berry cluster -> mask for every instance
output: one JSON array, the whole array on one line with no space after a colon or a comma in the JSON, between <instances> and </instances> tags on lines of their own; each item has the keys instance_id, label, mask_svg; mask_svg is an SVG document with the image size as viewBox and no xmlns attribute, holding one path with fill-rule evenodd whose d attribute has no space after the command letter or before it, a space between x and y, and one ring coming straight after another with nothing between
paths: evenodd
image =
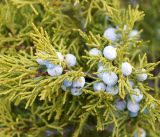
<instances>
[{"instance_id":1,"label":"berry cluster","mask_svg":"<svg viewBox=\"0 0 160 137\"><path fill-rule=\"evenodd\" d=\"M68 91L67 90L71 92L72 95L77 96L81 95L82 93L82 91L81 91L85 84L85 78L83 77L81 77L77 79L72 81L66 80L68 79L64 80L64 81L61 87L64 91Z\"/></svg>"},{"instance_id":2,"label":"berry cluster","mask_svg":"<svg viewBox=\"0 0 160 137\"><path fill-rule=\"evenodd\" d=\"M103 81L101 82L95 83L93 86L94 91L96 92L100 91L104 91L112 95L117 95L119 91L118 84L118 74L117 74L113 71L109 70L107 66L104 66L102 62L99 62L98 65L97 73L97 77ZM117 110L124 110L126 107L131 117L136 117L140 108L139 104L142 99L143 99L143 95L139 88L137 87L133 81L133 80L128 80L127 83L130 88L132 92L132 94L131 95L126 97L126 100L117 99L115 102L115 107L116 105ZM96 48L93 48L89 50L90 57L91 56L103 56L107 59L105 60L111 61L115 60L117 57L117 53L116 49L114 45L107 45L103 50L103 52L100 50ZM133 73L133 69L132 65L128 62L122 62L119 69L123 75L125 77L129 77ZM116 29L114 28L107 28L104 33L104 37L112 41L117 41L120 37L120 35L116 33ZM147 79L147 74L145 73L145 69L143 69L142 68L141 73L134 73L133 75L134 77L134 81L139 81L141 82ZM137 30L132 30L129 35L129 38L132 38L139 34Z\"/></svg>"},{"instance_id":3,"label":"berry cluster","mask_svg":"<svg viewBox=\"0 0 160 137\"><path fill-rule=\"evenodd\" d=\"M107 38L107 39L112 41L115 42L121 38L121 36L118 32L117 34L118 29L111 27L110 27L106 29L104 33L104 37ZM138 37L138 33L139 34L137 30L133 29L135 30L133 30L129 33L128 38L131 39L135 37ZM126 25L125 24L123 29L125 30L126 29Z\"/></svg>"},{"instance_id":4,"label":"berry cluster","mask_svg":"<svg viewBox=\"0 0 160 137\"><path fill-rule=\"evenodd\" d=\"M36 60L39 65L42 65L46 66L48 74L51 76L58 76L62 74L63 73L63 69L62 66L53 64L51 63L47 60L44 60L39 58L37 59ZM72 67L76 65L76 57L74 55L70 54L65 55L65 57L63 56L61 52L56 52L57 58L58 60L62 62L63 61L65 62L67 66Z\"/></svg>"},{"instance_id":5,"label":"berry cluster","mask_svg":"<svg viewBox=\"0 0 160 137\"><path fill-rule=\"evenodd\" d=\"M81 95L82 93L81 89L84 87L85 83L85 78L83 77L79 77L81 78L71 81L70 81L66 79L61 86L62 90L66 91L68 90L70 91L72 95L77 96ZM63 69L60 65L56 65L51 63L47 60L40 59L36 59L36 60L39 65L43 65L46 66L48 74L51 76L58 76L62 74L63 73ZM60 61L64 61L65 62L67 66L72 67L76 65L76 57L74 55L70 54L65 55L65 58L60 52L56 52L58 60Z\"/></svg>"},{"instance_id":6,"label":"berry cluster","mask_svg":"<svg viewBox=\"0 0 160 137\"><path fill-rule=\"evenodd\" d=\"M126 106L129 112L130 117L136 117L138 114L139 108L140 110L139 102L143 99L143 95L138 88L136 88L132 90L136 93L131 95L131 96L133 99L133 101L128 97L125 102L125 100L118 99L115 101L115 105L117 109L118 110L122 111L126 109Z\"/></svg>"}]
</instances>

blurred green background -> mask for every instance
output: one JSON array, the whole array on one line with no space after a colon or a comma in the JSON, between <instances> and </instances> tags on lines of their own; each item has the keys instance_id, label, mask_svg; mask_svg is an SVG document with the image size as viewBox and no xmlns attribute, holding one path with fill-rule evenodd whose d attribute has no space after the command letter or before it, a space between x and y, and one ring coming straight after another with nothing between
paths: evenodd
<instances>
[{"instance_id":1,"label":"blurred green background","mask_svg":"<svg viewBox=\"0 0 160 137\"><path fill-rule=\"evenodd\" d=\"M128 6L126 5L131 4L134 8L134 6L139 5L140 10L144 11L145 15L144 20L141 21L140 26L138 26L138 28L143 29L142 38L147 41L149 40L149 42L145 52L149 55L149 61L154 61L152 62L159 61L160 59L160 9L159 4L160 6L160 0L122 0L122 5Z\"/></svg>"}]
</instances>

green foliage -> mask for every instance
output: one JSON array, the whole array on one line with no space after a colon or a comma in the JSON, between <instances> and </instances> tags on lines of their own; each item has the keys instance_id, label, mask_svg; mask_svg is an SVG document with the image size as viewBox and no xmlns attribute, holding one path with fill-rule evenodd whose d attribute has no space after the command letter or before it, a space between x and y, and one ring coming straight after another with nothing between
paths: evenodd
<instances>
[{"instance_id":1,"label":"green foliage","mask_svg":"<svg viewBox=\"0 0 160 137\"><path fill-rule=\"evenodd\" d=\"M135 23L143 19L144 13L138 9L138 6L132 9L130 5L127 9L122 8L118 0L96 0L92 1L82 0L75 0L77 1L67 0L63 1L59 0L6 0L0 3L0 102L0 135L8 137L21 136L35 137L48 136L62 136L66 134L74 137L83 136L91 137L102 135L102 136L123 137L133 136L134 132L141 127L145 129L148 136L153 136L158 137L160 134L160 110L159 89L157 86L155 89L149 86L147 82L138 82L132 77L141 72L144 67L149 80L154 80L158 82L160 76L155 76L151 73L160 62L154 63L149 63L146 55L141 52L146 44L142 39L129 39L128 35L134 27ZM119 77L119 96L113 96L104 91L96 92L93 91L93 84L102 81L95 76L98 62L100 62L107 66L109 71L114 71ZM145 97L141 103L139 116L135 118L131 118L127 111L118 111L113 102L118 98L124 99L129 95L133 101L131 95L133 91L127 82L129 80L133 80L143 93ZM82 76L86 76L86 84L82 91L82 95L78 96L71 95L69 90L64 92L60 87L65 79L72 81L77 79ZM95 47L103 51L105 45L114 44L117 49L117 59L113 62L101 56L96 57L89 54L88 50ZM45 67L37 64L36 59L49 60L51 63L61 65L64 70L62 75L54 77L49 76ZM122 38L115 43L103 37L104 29L111 25L119 27L117 33L121 34ZM68 67L65 62L58 60L56 52L60 52L63 54L72 53L76 56L78 64L74 67ZM133 67L133 76L129 78L123 76L120 66L123 61L129 62ZM147 108L147 115L143 112ZM127 29L123 29L126 24ZM67 134L65 130L70 130ZM107 21L106 16L110 18ZM108 131L112 128L112 132ZM154 109L152 106L154 103Z\"/></svg>"}]
</instances>

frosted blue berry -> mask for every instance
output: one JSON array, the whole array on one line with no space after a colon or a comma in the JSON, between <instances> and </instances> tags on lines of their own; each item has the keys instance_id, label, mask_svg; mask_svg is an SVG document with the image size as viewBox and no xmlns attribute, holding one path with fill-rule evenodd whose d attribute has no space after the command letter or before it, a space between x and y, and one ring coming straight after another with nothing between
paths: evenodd
<instances>
[{"instance_id":1,"label":"frosted blue berry","mask_svg":"<svg viewBox=\"0 0 160 137\"><path fill-rule=\"evenodd\" d=\"M57 65L56 66L52 68L48 68L47 71L50 76L58 76L62 74L63 72L63 68L61 66Z\"/></svg>"},{"instance_id":2,"label":"frosted blue berry","mask_svg":"<svg viewBox=\"0 0 160 137\"><path fill-rule=\"evenodd\" d=\"M47 130L44 132L44 136L47 137L54 136L55 135L55 131L53 130Z\"/></svg>"},{"instance_id":3,"label":"frosted blue berry","mask_svg":"<svg viewBox=\"0 0 160 137\"><path fill-rule=\"evenodd\" d=\"M116 48L112 47L114 46L108 45L110 46L106 46L103 51L103 55L104 55L106 59L110 60L114 60L117 56Z\"/></svg>"},{"instance_id":4,"label":"frosted blue berry","mask_svg":"<svg viewBox=\"0 0 160 137\"><path fill-rule=\"evenodd\" d=\"M135 112L130 112L129 110L129 116L132 117L137 117L138 113L139 112L133 113Z\"/></svg>"},{"instance_id":5,"label":"frosted blue berry","mask_svg":"<svg viewBox=\"0 0 160 137\"><path fill-rule=\"evenodd\" d=\"M100 91L105 91L106 87L106 85L102 82L98 82L97 84L96 82L93 86L93 88L95 92Z\"/></svg>"},{"instance_id":6,"label":"frosted blue berry","mask_svg":"<svg viewBox=\"0 0 160 137\"><path fill-rule=\"evenodd\" d=\"M118 79L118 75L117 77L116 73L112 72L104 72L103 75L103 82L109 86L113 86L117 83Z\"/></svg>"},{"instance_id":7,"label":"frosted blue berry","mask_svg":"<svg viewBox=\"0 0 160 137\"><path fill-rule=\"evenodd\" d=\"M127 104L127 108L130 112L137 113L139 111L140 107L138 103L134 102L134 103L130 100L128 100Z\"/></svg>"},{"instance_id":8,"label":"frosted blue berry","mask_svg":"<svg viewBox=\"0 0 160 137\"><path fill-rule=\"evenodd\" d=\"M150 106L151 109L155 109L155 107L156 107L154 103L151 103Z\"/></svg>"},{"instance_id":9,"label":"frosted blue berry","mask_svg":"<svg viewBox=\"0 0 160 137\"><path fill-rule=\"evenodd\" d=\"M132 30L129 35L129 38L132 38L138 35L138 31L136 30Z\"/></svg>"},{"instance_id":10,"label":"frosted blue berry","mask_svg":"<svg viewBox=\"0 0 160 137\"><path fill-rule=\"evenodd\" d=\"M111 27L109 28L107 28L104 33L104 37L112 41L114 41L118 40L118 37L115 31L116 31L116 29Z\"/></svg>"},{"instance_id":11,"label":"frosted blue berry","mask_svg":"<svg viewBox=\"0 0 160 137\"><path fill-rule=\"evenodd\" d=\"M36 59L36 60L39 65L43 65L44 64L44 60L40 59Z\"/></svg>"},{"instance_id":12,"label":"frosted blue berry","mask_svg":"<svg viewBox=\"0 0 160 137\"><path fill-rule=\"evenodd\" d=\"M127 82L130 87L132 88L134 86L134 82L132 80L128 80Z\"/></svg>"},{"instance_id":13,"label":"frosted blue berry","mask_svg":"<svg viewBox=\"0 0 160 137\"><path fill-rule=\"evenodd\" d=\"M81 88L71 88L71 94L75 96L78 96L82 94Z\"/></svg>"},{"instance_id":14,"label":"frosted blue berry","mask_svg":"<svg viewBox=\"0 0 160 137\"><path fill-rule=\"evenodd\" d=\"M148 109L146 107L143 112L145 112L143 113L147 115L148 113Z\"/></svg>"},{"instance_id":15,"label":"frosted blue berry","mask_svg":"<svg viewBox=\"0 0 160 137\"><path fill-rule=\"evenodd\" d=\"M76 65L76 57L72 54L67 54L65 57L65 61L67 65L71 67Z\"/></svg>"},{"instance_id":16,"label":"frosted blue berry","mask_svg":"<svg viewBox=\"0 0 160 137\"><path fill-rule=\"evenodd\" d=\"M64 80L63 85L67 87L71 87L72 85L72 81Z\"/></svg>"},{"instance_id":17,"label":"frosted blue berry","mask_svg":"<svg viewBox=\"0 0 160 137\"><path fill-rule=\"evenodd\" d=\"M117 95L119 91L119 90L118 86L107 86L106 88L106 92L113 95Z\"/></svg>"},{"instance_id":18,"label":"frosted blue berry","mask_svg":"<svg viewBox=\"0 0 160 137\"><path fill-rule=\"evenodd\" d=\"M102 52L96 48L93 48L89 50L89 54L93 56L97 56L102 55Z\"/></svg>"},{"instance_id":19,"label":"frosted blue berry","mask_svg":"<svg viewBox=\"0 0 160 137\"><path fill-rule=\"evenodd\" d=\"M136 93L136 94L133 94L131 95L135 102L140 102L143 99L143 95L138 88L135 88L133 91L134 91L134 93ZM137 94L137 95L136 95Z\"/></svg>"},{"instance_id":20,"label":"frosted blue berry","mask_svg":"<svg viewBox=\"0 0 160 137\"><path fill-rule=\"evenodd\" d=\"M102 66L103 68L103 63L102 62L98 62L98 68Z\"/></svg>"},{"instance_id":21,"label":"frosted blue berry","mask_svg":"<svg viewBox=\"0 0 160 137\"><path fill-rule=\"evenodd\" d=\"M137 128L139 129L135 132L133 137L146 137L146 131L142 128Z\"/></svg>"},{"instance_id":22,"label":"frosted blue berry","mask_svg":"<svg viewBox=\"0 0 160 137\"><path fill-rule=\"evenodd\" d=\"M40 65L45 65L50 62L47 61L45 60L38 58L40 59L36 59L36 62Z\"/></svg>"},{"instance_id":23,"label":"frosted blue berry","mask_svg":"<svg viewBox=\"0 0 160 137\"><path fill-rule=\"evenodd\" d=\"M51 69L55 67L55 65L48 62L48 63L45 64L48 69Z\"/></svg>"},{"instance_id":24,"label":"frosted blue berry","mask_svg":"<svg viewBox=\"0 0 160 137\"><path fill-rule=\"evenodd\" d=\"M74 81L73 82L73 87L77 87L81 88L84 87L85 83L85 78L84 77L80 77L80 78Z\"/></svg>"},{"instance_id":25,"label":"frosted blue berry","mask_svg":"<svg viewBox=\"0 0 160 137\"><path fill-rule=\"evenodd\" d=\"M132 72L132 66L127 62L123 62L122 65L122 72L124 76L129 76Z\"/></svg>"},{"instance_id":26,"label":"frosted blue berry","mask_svg":"<svg viewBox=\"0 0 160 137\"><path fill-rule=\"evenodd\" d=\"M145 72L147 70L143 69L142 68L142 73L136 75L136 79L140 81L142 81L146 80L148 76L147 75Z\"/></svg>"},{"instance_id":27,"label":"frosted blue berry","mask_svg":"<svg viewBox=\"0 0 160 137\"><path fill-rule=\"evenodd\" d=\"M64 85L61 85L61 89L64 91L67 91L68 88Z\"/></svg>"},{"instance_id":28,"label":"frosted blue berry","mask_svg":"<svg viewBox=\"0 0 160 137\"><path fill-rule=\"evenodd\" d=\"M124 100L117 99L115 102L115 107L116 105L117 110L123 111L126 107L126 101Z\"/></svg>"},{"instance_id":29,"label":"frosted blue berry","mask_svg":"<svg viewBox=\"0 0 160 137\"><path fill-rule=\"evenodd\" d=\"M56 52L57 56L60 61L64 61L64 57L61 52Z\"/></svg>"},{"instance_id":30,"label":"frosted blue berry","mask_svg":"<svg viewBox=\"0 0 160 137\"><path fill-rule=\"evenodd\" d=\"M98 71L97 76L102 79L103 78L104 68L105 67L102 66L98 67L97 73Z\"/></svg>"}]
</instances>

